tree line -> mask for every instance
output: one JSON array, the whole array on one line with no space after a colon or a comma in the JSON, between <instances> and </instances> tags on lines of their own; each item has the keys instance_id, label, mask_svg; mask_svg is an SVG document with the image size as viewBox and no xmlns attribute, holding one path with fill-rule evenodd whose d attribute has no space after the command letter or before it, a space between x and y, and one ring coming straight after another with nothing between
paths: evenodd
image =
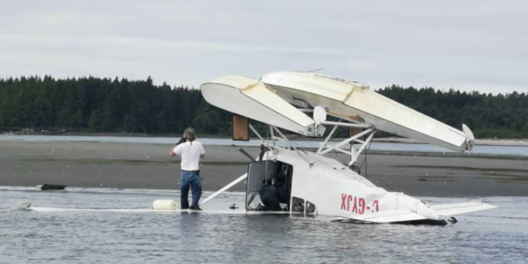
<instances>
[{"instance_id":1,"label":"tree line","mask_svg":"<svg viewBox=\"0 0 528 264\"><path fill-rule=\"evenodd\" d=\"M394 85L378 90L378 92L394 100L456 128L461 130L462 123L468 125L473 131L476 138L528 138L528 94L515 92L508 94L482 94L476 91L470 92L462 92L451 89L448 91L437 90L430 87L418 89L411 87L404 88Z\"/></svg>"},{"instance_id":2,"label":"tree line","mask_svg":"<svg viewBox=\"0 0 528 264\"><path fill-rule=\"evenodd\" d=\"M227 126L221 125L229 122L231 116L224 111L212 107L204 101L199 90L186 87L172 87L166 84L160 85L154 85L150 77L146 80L131 81L124 79L95 78L95 77L64 79L55 79L49 76L37 77L0 79L0 130L19 130L25 128L32 128L36 131L49 130L56 131L124 133L167 134L179 134L187 127L192 125L198 128L200 133L217 134L227 134Z\"/></svg>"},{"instance_id":3,"label":"tree line","mask_svg":"<svg viewBox=\"0 0 528 264\"><path fill-rule=\"evenodd\" d=\"M179 134L188 126L194 127L199 134L226 136L231 134L232 115L205 102L199 90L182 86L172 87L166 84L154 85L150 77L145 80L135 80L86 77L81 78L55 79L50 76L0 79L0 131L17 131L29 128L36 132L41 131L165 134ZM405 105L459 129L463 123L467 124L473 131L477 138L528 138L528 97L525 93L497 94L481 94L475 91L470 93L451 90L446 92L430 88L419 89L394 85L378 90L378 92ZM263 128L261 123L256 126Z\"/></svg>"}]
</instances>

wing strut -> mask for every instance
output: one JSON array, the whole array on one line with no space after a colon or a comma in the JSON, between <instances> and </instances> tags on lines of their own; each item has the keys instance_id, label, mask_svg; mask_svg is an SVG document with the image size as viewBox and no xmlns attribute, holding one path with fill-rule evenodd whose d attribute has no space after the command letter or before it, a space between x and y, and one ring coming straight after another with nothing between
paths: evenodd
<instances>
[{"instance_id":1,"label":"wing strut","mask_svg":"<svg viewBox=\"0 0 528 264\"><path fill-rule=\"evenodd\" d=\"M247 173L244 174L238 178L221 189L214 193L209 196L205 199L199 203L200 206L208 202L220 194L226 191L231 188L238 183L246 179L247 177Z\"/></svg>"}]
</instances>

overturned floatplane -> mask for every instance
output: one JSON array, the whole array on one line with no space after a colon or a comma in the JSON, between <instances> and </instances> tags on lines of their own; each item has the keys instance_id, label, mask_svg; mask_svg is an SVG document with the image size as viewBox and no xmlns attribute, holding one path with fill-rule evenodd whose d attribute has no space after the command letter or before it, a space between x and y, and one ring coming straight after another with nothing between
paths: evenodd
<instances>
[{"instance_id":1,"label":"overturned floatplane","mask_svg":"<svg viewBox=\"0 0 528 264\"><path fill-rule=\"evenodd\" d=\"M207 102L234 114L233 138L249 140L249 129L261 140L262 152L249 164L247 173L203 200L202 205L243 180L247 182L245 209L249 211L271 211L331 216L340 221L380 223L444 223L454 215L494 208L493 205L473 202L437 205L430 205L420 200L398 192L388 192L357 173L356 161L378 130L432 144L460 152L472 151L474 140L471 130L464 124L461 131L447 125L376 93L363 84L311 73L291 72L278 72L265 75L259 80L238 76L225 76L201 85L201 92ZM322 142L316 153L300 149L284 135L281 129L308 137L321 138ZM338 127L344 127L358 131L348 138L333 144L330 140ZM250 118L269 125L269 137L263 138L249 123ZM347 165L324 155L333 151L350 154L350 160ZM327 121L327 116L333 117L336 121ZM325 137L326 127L332 127Z\"/></svg>"}]
</instances>

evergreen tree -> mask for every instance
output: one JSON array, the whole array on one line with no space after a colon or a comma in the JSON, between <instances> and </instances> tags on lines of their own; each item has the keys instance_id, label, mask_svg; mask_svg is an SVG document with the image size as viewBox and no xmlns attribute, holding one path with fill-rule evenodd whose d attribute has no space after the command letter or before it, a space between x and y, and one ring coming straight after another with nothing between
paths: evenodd
<instances>
[{"instance_id":1,"label":"evergreen tree","mask_svg":"<svg viewBox=\"0 0 528 264\"><path fill-rule=\"evenodd\" d=\"M166 84L154 85L150 76L146 80L130 81L126 79L85 77L68 79L55 79L50 76L38 77L27 77L0 79L0 130L17 130L28 128L98 132L110 132L180 134L187 126L194 126L197 132L204 134L230 135L231 130L232 114L210 105L203 98L199 90L183 86L173 87ZM528 94L515 92L508 94L481 94L475 91L469 93L453 90L443 91L428 87L420 89L394 85L378 90L378 92L398 102L459 129L463 123L471 127L477 138L528 138ZM265 136L267 132L265 125L252 121L253 126ZM345 136L347 131L341 130L339 136Z\"/></svg>"}]
</instances>

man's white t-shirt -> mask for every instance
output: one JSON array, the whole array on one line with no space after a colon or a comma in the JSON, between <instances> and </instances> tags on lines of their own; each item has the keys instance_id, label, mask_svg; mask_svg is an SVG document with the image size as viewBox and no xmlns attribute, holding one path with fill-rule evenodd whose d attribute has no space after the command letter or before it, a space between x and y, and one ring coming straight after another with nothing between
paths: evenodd
<instances>
[{"instance_id":1,"label":"man's white t-shirt","mask_svg":"<svg viewBox=\"0 0 528 264\"><path fill-rule=\"evenodd\" d=\"M200 155L206 154L205 153L204 149L201 143L197 141L187 142L180 144L174 148L174 153L181 156L181 170L191 171L195 171L199 170Z\"/></svg>"}]
</instances>

